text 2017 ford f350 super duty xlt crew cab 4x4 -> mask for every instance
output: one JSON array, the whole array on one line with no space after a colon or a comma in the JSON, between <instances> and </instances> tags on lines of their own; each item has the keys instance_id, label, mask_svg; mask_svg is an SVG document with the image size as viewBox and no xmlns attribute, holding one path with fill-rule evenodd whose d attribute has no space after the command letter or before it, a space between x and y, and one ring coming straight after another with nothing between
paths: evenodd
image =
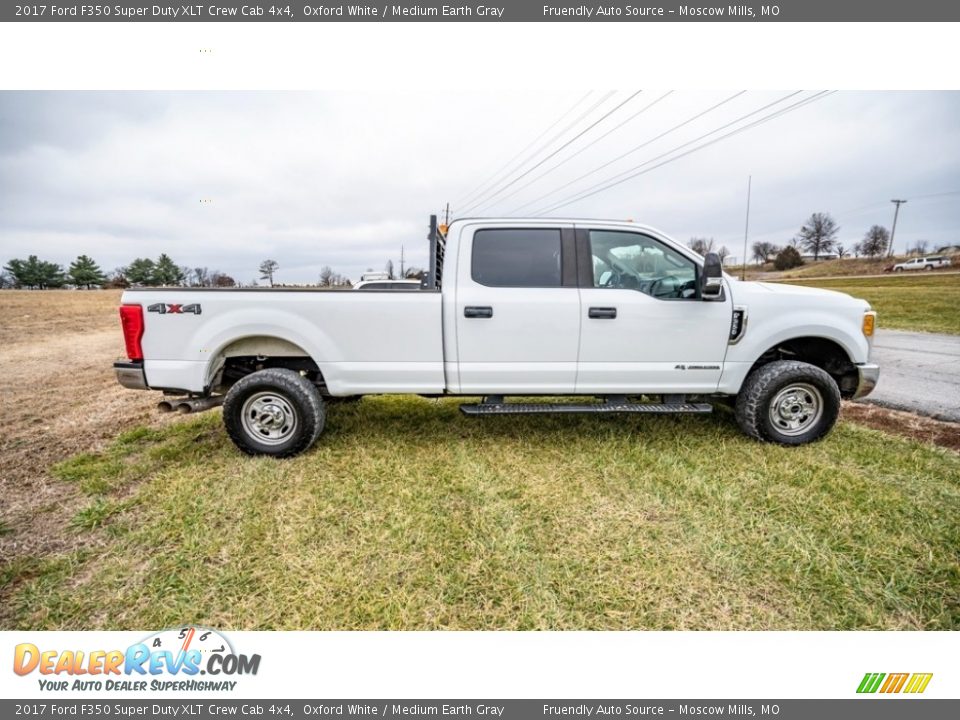
<instances>
[{"instance_id":1,"label":"text 2017 ford f350 super duty xlt crew cab 4x4","mask_svg":"<svg viewBox=\"0 0 960 720\"><path fill-rule=\"evenodd\" d=\"M822 438L836 422L842 398L866 396L878 381L878 367L869 360L876 316L865 301L836 292L786 285L738 281L722 273L719 258L711 252L705 258L651 228L627 222L496 219L457 220L442 234L431 218L431 268L421 292L338 292L280 289L197 290L184 288L130 289L124 293L120 312L129 360L115 364L118 379L125 387L160 390L173 397L160 405L189 412L223 404L223 418L231 439L246 453L289 457L310 447L324 427L326 399L390 393L481 396L483 401L460 408L468 415L556 412L702 413L712 410L709 400L734 402L738 425L751 437L792 446ZM580 404L504 401L507 396L585 396Z\"/></svg>"}]
</instances>

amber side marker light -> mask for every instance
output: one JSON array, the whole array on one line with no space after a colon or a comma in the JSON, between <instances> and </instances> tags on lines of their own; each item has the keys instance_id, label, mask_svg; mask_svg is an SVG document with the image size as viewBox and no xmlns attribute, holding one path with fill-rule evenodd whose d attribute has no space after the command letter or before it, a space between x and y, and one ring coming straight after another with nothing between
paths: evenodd
<instances>
[{"instance_id":1,"label":"amber side marker light","mask_svg":"<svg viewBox=\"0 0 960 720\"><path fill-rule=\"evenodd\" d=\"M876 322L876 312L868 312L864 314L862 329L863 334L867 337L872 337L874 334Z\"/></svg>"}]
</instances>

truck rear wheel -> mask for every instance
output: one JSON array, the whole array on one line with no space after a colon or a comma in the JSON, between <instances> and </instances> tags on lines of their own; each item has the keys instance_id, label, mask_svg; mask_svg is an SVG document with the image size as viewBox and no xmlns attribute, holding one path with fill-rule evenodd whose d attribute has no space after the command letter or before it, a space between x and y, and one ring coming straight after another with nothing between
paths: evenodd
<instances>
[{"instance_id":1,"label":"truck rear wheel","mask_svg":"<svg viewBox=\"0 0 960 720\"><path fill-rule=\"evenodd\" d=\"M738 424L746 434L759 440L779 443L783 445L801 445L820 439L832 429L839 415L841 398L837 384L829 374L814 365L796 361L775 361L762 366L748 376L737 398L735 413Z\"/></svg>"},{"instance_id":2,"label":"truck rear wheel","mask_svg":"<svg viewBox=\"0 0 960 720\"><path fill-rule=\"evenodd\" d=\"M325 420L325 407L320 393L313 384L293 369L271 368L258 371L245 376L232 386L226 395L223 407L223 419L229 437L240 450L251 455L267 455L281 458L294 456L309 448L315 441L323 429Z\"/></svg>"}]
</instances>

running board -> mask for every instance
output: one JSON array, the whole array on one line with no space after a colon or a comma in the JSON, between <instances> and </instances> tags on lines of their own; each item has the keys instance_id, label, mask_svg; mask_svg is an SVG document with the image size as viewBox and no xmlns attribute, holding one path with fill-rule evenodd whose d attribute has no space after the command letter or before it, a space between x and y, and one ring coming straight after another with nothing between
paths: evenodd
<instances>
[{"instance_id":1,"label":"running board","mask_svg":"<svg viewBox=\"0 0 960 720\"><path fill-rule=\"evenodd\" d=\"M712 413L712 405L708 403L648 403L612 402L580 404L554 403L526 403L485 402L476 404L460 404L461 413L471 416L530 414L579 413L606 413L693 414Z\"/></svg>"}]
</instances>

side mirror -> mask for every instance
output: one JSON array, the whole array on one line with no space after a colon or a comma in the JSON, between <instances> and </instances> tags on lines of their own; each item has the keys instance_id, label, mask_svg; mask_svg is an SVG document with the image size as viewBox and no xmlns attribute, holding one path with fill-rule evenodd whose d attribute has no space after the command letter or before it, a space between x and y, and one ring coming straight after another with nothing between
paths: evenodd
<instances>
[{"instance_id":1,"label":"side mirror","mask_svg":"<svg viewBox=\"0 0 960 720\"><path fill-rule=\"evenodd\" d=\"M722 263L718 254L713 252L708 252L705 256L704 263L700 279L700 295L703 300L714 300L720 298L723 290L722 273Z\"/></svg>"}]
</instances>

